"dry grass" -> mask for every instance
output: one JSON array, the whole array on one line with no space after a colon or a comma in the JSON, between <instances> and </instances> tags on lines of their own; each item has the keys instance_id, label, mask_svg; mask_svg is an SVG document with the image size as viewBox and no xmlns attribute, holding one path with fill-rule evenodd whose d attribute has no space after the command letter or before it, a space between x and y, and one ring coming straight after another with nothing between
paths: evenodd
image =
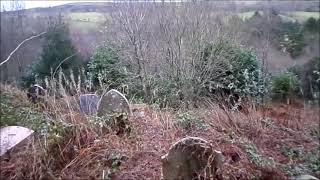
<instances>
[{"instance_id":1,"label":"dry grass","mask_svg":"<svg viewBox=\"0 0 320 180\"><path fill-rule=\"evenodd\" d=\"M51 130L46 137L37 132L28 144L11 152L9 160L1 159L1 179L104 179L161 179L161 162L160 157L165 154L173 143L185 136L194 136L203 138L209 141L216 150L222 151L225 157L225 163L223 168L220 172L220 177L224 179L250 179L256 177L260 179L283 179L287 178L284 171L279 170L280 165L293 164L292 160L281 153L281 146L286 145L290 147L301 145L305 148L306 153L316 148L318 144L316 139L310 137L310 132L314 126L318 124L317 109L307 108L302 109L290 106L276 105L272 107L256 109L248 108L245 113L239 112L226 111L213 104L210 108L196 109L191 110L206 124L205 128L185 130L175 123L177 111L169 110L156 110L147 105L133 105L133 116L129 118L131 129L131 134L116 135L108 126L93 122L91 117L87 117L79 113L76 103L77 95L70 97L65 94L59 98L48 97L47 105L43 111L50 121ZM3 86L0 93L9 93L18 99L15 103L27 102L25 93L12 86ZM275 161L274 166L265 161L269 157ZM289 108L283 111L278 107ZM252 159L256 154L259 159ZM292 113L297 111L301 113Z\"/></svg>"}]
</instances>

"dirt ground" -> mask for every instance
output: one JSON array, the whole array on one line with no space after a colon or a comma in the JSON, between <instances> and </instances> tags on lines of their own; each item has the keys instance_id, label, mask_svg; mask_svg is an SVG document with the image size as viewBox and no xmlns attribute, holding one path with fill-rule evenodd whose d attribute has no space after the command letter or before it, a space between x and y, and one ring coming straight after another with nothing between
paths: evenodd
<instances>
[{"instance_id":1,"label":"dirt ground","mask_svg":"<svg viewBox=\"0 0 320 180\"><path fill-rule=\"evenodd\" d=\"M155 119L153 115L147 112L144 117L135 118L132 125L136 128L134 141L139 145L139 150L135 151L132 155L120 168L114 176L115 179L160 179L161 175L161 166L160 157L166 153L171 145L177 140L186 136L194 136L203 138L211 142L217 150L222 151L225 156L225 168L222 172L222 179L251 179L253 174L265 179L281 179L288 178L285 173L275 168L259 167L250 162L248 155L243 148L245 143L232 143L229 136L212 128L202 131L193 130L189 131L185 131L178 128L165 128ZM310 129L319 123L318 115L316 109L303 109L292 106L280 105L276 105L266 109L265 117L272 118L278 128L266 128L259 130L254 127L250 127L250 124L240 128L241 134L237 137L232 137L239 140L246 139L257 147L257 151L263 156L273 158L276 163L283 164L287 164L292 163L292 159L283 154L281 149L284 145L291 147L303 146L306 151L308 151L316 148L318 144L317 140L313 138L308 134Z\"/></svg>"}]
</instances>

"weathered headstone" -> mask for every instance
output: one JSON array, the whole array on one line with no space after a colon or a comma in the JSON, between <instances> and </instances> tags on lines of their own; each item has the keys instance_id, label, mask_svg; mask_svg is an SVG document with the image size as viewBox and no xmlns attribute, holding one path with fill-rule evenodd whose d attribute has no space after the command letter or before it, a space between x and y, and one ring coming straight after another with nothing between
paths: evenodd
<instances>
[{"instance_id":1,"label":"weathered headstone","mask_svg":"<svg viewBox=\"0 0 320 180\"><path fill-rule=\"evenodd\" d=\"M319 179L313 176L309 175L301 175L295 178L292 179L296 180L319 180Z\"/></svg>"},{"instance_id":2,"label":"weathered headstone","mask_svg":"<svg viewBox=\"0 0 320 180\"><path fill-rule=\"evenodd\" d=\"M223 161L223 156L221 152L213 150L211 145L206 141L200 138L194 137L186 137L173 144L167 154L161 157L162 163L162 175L164 180L191 180L200 176L208 179L215 178L217 169L222 167Z\"/></svg>"},{"instance_id":3,"label":"weathered headstone","mask_svg":"<svg viewBox=\"0 0 320 180\"><path fill-rule=\"evenodd\" d=\"M39 102L39 100L45 96L46 92L46 90L41 86L37 84L33 85L28 89L28 90L27 94L28 98L31 102L35 103Z\"/></svg>"},{"instance_id":4,"label":"weathered headstone","mask_svg":"<svg viewBox=\"0 0 320 180\"><path fill-rule=\"evenodd\" d=\"M0 156L4 155L5 153L17 145L31 135L34 131L30 129L24 127L18 126L6 126L8 127L1 128L0 131Z\"/></svg>"},{"instance_id":5,"label":"weathered headstone","mask_svg":"<svg viewBox=\"0 0 320 180\"><path fill-rule=\"evenodd\" d=\"M80 103L80 108L81 112L87 115L93 115L97 113L97 109L98 103L100 99L97 95L93 94L82 94L84 95L80 95L79 99Z\"/></svg>"},{"instance_id":6,"label":"weathered headstone","mask_svg":"<svg viewBox=\"0 0 320 180\"><path fill-rule=\"evenodd\" d=\"M103 95L99 102L98 109L98 116L102 116L115 113L126 113L128 116L131 115L131 112L128 100L126 98L124 95L116 90L112 89Z\"/></svg>"}]
</instances>

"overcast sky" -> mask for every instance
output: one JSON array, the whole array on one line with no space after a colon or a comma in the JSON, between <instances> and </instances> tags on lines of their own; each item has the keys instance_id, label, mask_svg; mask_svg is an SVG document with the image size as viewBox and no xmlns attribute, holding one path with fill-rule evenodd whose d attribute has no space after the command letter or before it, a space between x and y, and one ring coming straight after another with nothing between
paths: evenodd
<instances>
[{"instance_id":1,"label":"overcast sky","mask_svg":"<svg viewBox=\"0 0 320 180\"><path fill-rule=\"evenodd\" d=\"M49 7L66 4L70 3L81 2L102 2L102 0L91 0L93 1L87 0L77 1L59 0L52 0L48 1L42 0L35 1L29 0L23 0L25 1L21 1L25 4L25 7L26 9L40 7ZM1 9L2 11L4 7L7 10L11 9L10 8L10 4L12 1L10 3L10 0L0 0L1 5Z\"/></svg>"}]
</instances>

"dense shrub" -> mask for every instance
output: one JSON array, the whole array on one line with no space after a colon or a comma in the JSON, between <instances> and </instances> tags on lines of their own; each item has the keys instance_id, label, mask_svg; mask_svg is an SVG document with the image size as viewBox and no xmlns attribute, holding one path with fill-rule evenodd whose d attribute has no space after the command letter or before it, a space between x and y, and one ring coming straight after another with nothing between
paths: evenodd
<instances>
[{"instance_id":1,"label":"dense shrub","mask_svg":"<svg viewBox=\"0 0 320 180\"><path fill-rule=\"evenodd\" d=\"M123 84L125 82L126 74L126 69L121 65L119 57L118 52L115 47L114 47L110 44L99 46L91 58L91 60L88 65L88 67L91 77L93 81L94 85L107 85L111 88L116 88Z\"/></svg>"},{"instance_id":2,"label":"dense shrub","mask_svg":"<svg viewBox=\"0 0 320 180\"><path fill-rule=\"evenodd\" d=\"M51 76L57 70L61 68L64 72L68 72L71 69L76 70L73 72L77 72L82 63L82 61L78 55L75 48L72 44L69 34L69 30L66 24L59 24L49 28L45 36L45 42L44 40L43 50L40 59L36 64L32 65L23 78L23 85L26 87L30 86L38 78L43 79L48 76Z\"/></svg>"},{"instance_id":3,"label":"dense shrub","mask_svg":"<svg viewBox=\"0 0 320 180\"><path fill-rule=\"evenodd\" d=\"M296 75L290 72L285 72L287 73L284 73L274 77L273 80L272 91L273 89L273 97L275 98L279 98L282 100L289 98L295 95L296 95L299 86L299 82L298 79Z\"/></svg>"},{"instance_id":4,"label":"dense shrub","mask_svg":"<svg viewBox=\"0 0 320 180\"><path fill-rule=\"evenodd\" d=\"M305 22L304 27L304 29L309 32L315 33L320 31L320 18L319 18L316 20L315 18L311 17Z\"/></svg>"},{"instance_id":5,"label":"dense shrub","mask_svg":"<svg viewBox=\"0 0 320 180\"><path fill-rule=\"evenodd\" d=\"M260 61L261 61L253 51L249 49L239 48L240 49L236 49L236 53L235 54L234 59L231 60L231 66L232 64L231 71L235 78L235 86L234 91L241 94L245 95L249 95L254 97L257 96L262 95L267 92L265 92L264 84L262 74L261 66Z\"/></svg>"},{"instance_id":6,"label":"dense shrub","mask_svg":"<svg viewBox=\"0 0 320 180\"><path fill-rule=\"evenodd\" d=\"M260 60L256 55L251 49L247 49L233 45L225 41L221 41L213 45L211 45L204 50L202 58L200 62L201 63L197 68L202 86L202 93L206 91L206 94L211 96L213 92L214 93L221 91L226 91L231 94L236 94L243 97L246 96L256 97L265 94L267 89L264 86L264 80L261 67Z\"/></svg>"}]
</instances>

